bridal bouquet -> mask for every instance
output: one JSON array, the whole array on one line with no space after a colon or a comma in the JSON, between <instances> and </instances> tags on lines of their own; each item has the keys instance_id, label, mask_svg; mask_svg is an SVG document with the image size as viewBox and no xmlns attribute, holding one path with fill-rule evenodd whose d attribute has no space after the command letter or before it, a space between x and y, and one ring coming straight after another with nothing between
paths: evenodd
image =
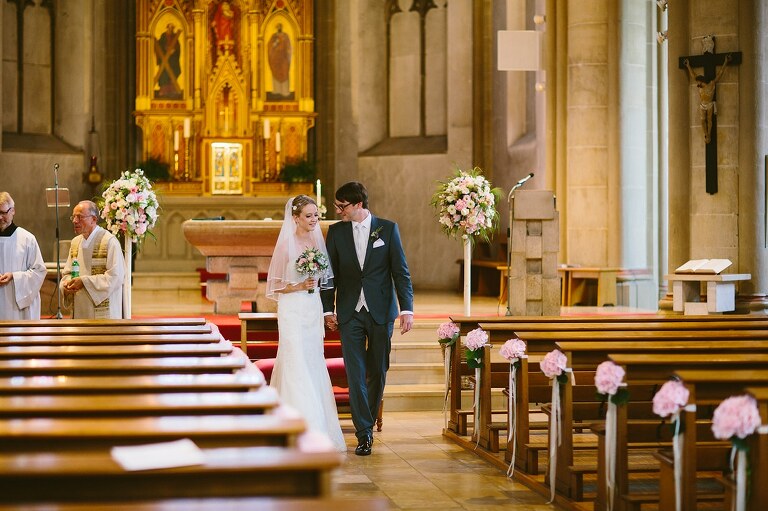
<instances>
[{"instance_id":1,"label":"bridal bouquet","mask_svg":"<svg viewBox=\"0 0 768 511\"><path fill-rule=\"evenodd\" d=\"M492 188L489 182L481 173L481 169L476 167L470 171L458 170L456 176L448 182L441 183L432 198L431 204L437 212L440 225L445 233L452 237L459 235L466 236L478 236L487 240L493 232L498 227L499 215L496 209L496 204L500 199L501 191L497 188Z\"/></svg>"},{"instance_id":2,"label":"bridal bouquet","mask_svg":"<svg viewBox=\"0 0 768 511\"><path fill-rule=\"evenodd\" d=\"M103 202L101 210L101 216L106 222L106 228L114 235L123 234L129 238L136 240L140 243L146 235L153 236L150 230L155 224L158 218L159 204L151 183L145 176L141 168L134 171L126 171L116 180L109 185L102 194Z\"/></svg>"},{"instance_id":3,"label":"bridal bouquet","mask_svg":"<svg viewBox=\"0 0 768 511\"><path fill-rule=\"evenodd\" d=\"M296 269L299 274L311 277L323 274L328 270L329 266L328 260L324 253L316 248L311 247L304 250L299 256L296 262ZM311 289L307 292L313 293L315 289Z\"/></svg>"}]
</instances>

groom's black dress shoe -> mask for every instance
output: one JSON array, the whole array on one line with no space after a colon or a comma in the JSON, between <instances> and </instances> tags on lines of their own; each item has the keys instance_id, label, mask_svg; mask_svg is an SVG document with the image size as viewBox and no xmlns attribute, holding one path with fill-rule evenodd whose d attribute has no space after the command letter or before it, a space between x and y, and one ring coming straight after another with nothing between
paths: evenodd
<instances>
[{"instance_id":1,"label":"groom's black dress shoe","mask_svg":"<svg viewBox=\"0 0 768 511\"><path fill-rule=\"evenodd\" d=\"M359 456L366 456L371 454L372 450L373 436L370 434L359 439L358 445L355 450L355 454Z\"/></svg>"}]
</instances>

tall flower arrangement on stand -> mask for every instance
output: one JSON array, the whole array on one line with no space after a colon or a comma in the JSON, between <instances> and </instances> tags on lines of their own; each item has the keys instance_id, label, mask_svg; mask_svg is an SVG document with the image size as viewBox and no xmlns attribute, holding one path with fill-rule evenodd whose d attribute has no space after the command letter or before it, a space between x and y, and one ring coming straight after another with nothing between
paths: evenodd
<instances>
[{"instance_id":1,"label":"tall flower arrangement on stand","mask_svg":"<svg viewBox=\"0 0 768 511\"><path fill-rule=\"evenodd\" d=\"M508 360L510 366L508 387L509 391L508 402L508 443L507 450L512 449L512 453L510 465L507 472L508 477L513 477L516 455L517 434L516 427L516 411L517 399L516 384L517 370L521 365L521 360L527 358L526 351L527 347L524 341L518 338L513 338L506 341L499 350L500 355Z\"/></svg>"},{"instance_id":2,"label":"tall flower arrangement on stand","mask_svg":"<svg viewBox=\"0 0 768 511\"><path fill-rule=\"evenodd\" d=\"M732 469L734 460L737 454L736 467L736 482L735 507L736 511L745 511L747 498L748 459L747 455L748 447L746 439L757 431L766 434L765 427L761 427L761 420L755 399L748 395L727 397L714 411L712 422L712 430L715 438L732 441L731 463Z\"/></svg>"},{"instance_id":3,"label":"tall flower arrangement on stand","mask_svg":"<svg viewBox=\"0 0 768 511\"><path fill-rule=\"evenodd\" d=\"M115 235L124 235L126 270L123 290L124 298L124 318L131 318L131 279L133 243L140 245L147 235L154 237L151 231L158 219L159 202L150 182L145 176L141 168L134 171L124 171L119 178L108 185L102 195L101 216L106 222L106 229Z\"/></svg>"},{"instance_id":4,"label":"tall flower arrangement on stand","mask_svg":"<svg viewBox=\"0 0 768 511\"><path fill-rule=\"evenodd\" d=\"M496 205L500 200L501 192L500 188L492 188L490 183L482 174L480 169L476 167L469 171L457 170L455 176L448 181L440 183L430 202L436 211L441 228L450 237L462 237L464 245L464 315L470 315L470 287L471 251L474 238L489 239L498 227L499 217Z\"/></svg>"},{"instance_id":5,"label":"tall flower arrangement on stand","mask_svg":"<svg viewBox=\"0 0 768 511\"><path fill-rule=\"evenodd\" d=\"M606 470L607 502L609 511L614 508L616 469L616 451L617 405L625 404L628 400L628 392L623 381L625 370L620 366L611 361L603 361L597 368L595 375L595 385L600 398L608 401L608 407L605 424L606 438L605 461Z\"/></svg>"}]
</instances>

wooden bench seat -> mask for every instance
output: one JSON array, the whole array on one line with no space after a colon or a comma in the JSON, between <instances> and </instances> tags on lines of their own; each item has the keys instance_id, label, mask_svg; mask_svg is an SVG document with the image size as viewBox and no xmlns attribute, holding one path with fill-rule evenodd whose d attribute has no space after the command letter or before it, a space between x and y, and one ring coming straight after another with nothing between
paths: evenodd
<instances>
[{"instance_id":1,"label":"wooden bench seat","mask_svg":"<svg viewBox=\"0 0 768 511\"><path fill-rule=\"evenodd\" d=\"M99 335L112 335L118 332L122 335L139 336L153 336L159 334L183 334L187 335L204 334L211 334L215 328L208 323L197 325L176 325L172 324L162 325L137 325L129 324L117 325L69 326L65 325L43 326L36 325L33 321L29 324L25 326L4 326L0 323L0 336L72 335L84 336Z\"/></svg>"},{"instance_id":2,"label":"wooden bench seat","mask_svg":"<svg viewBox=\"0 0 768 511\"><path fill-rule=\"evenodd\" d=\"M236 448L204 448L204 465L130 472L125 471L110 457L108 449L67 452L0 454L0 491L6 504L46 502L95 502L134 501L151 499L250 496L316 497L330 495L330 471L339 466L342 458L339 454L330 452L310 453L292 449L269 447L240 447Z\"/></svg>"},{"instance_id":3,"label":"wooden bench seat","mask_svg":"<svg viewBox=\"0 0 768 511\"><path fill-rule=\"evenodd\" d=\"M249 392L204 392L165 394L160 393L148 394L56 395L58 394L0 396L0 419L36 417L113 417L171 415L236 414L260 414L269 412L279 405L278 393L269 387L263 386L259 389Z\"/></svg>"},{"instance_id":4,"label":"wooden bench seat","mask_svg":"<svg viewBox=\"0 0 768 511\"><path fill-rule=\"evenodd\" d=\"M223 339L219 333L199 334L161 334L138 336L125 335L119 332L112 335L105 334L97 335L79 335L75 334L57 335L0 336L0 346L68 346L91 345L115 345L138 344L179 344L202 343L218 343Z\"/></svg>"},{"instance_id":5,"label":"wooden bench seat","mask_svg":"<svg viewBox=\"0 0 768 511\"><path fill-rule=\"evenodd\" d=\"M233 347L229 341L215 343L185 344L147 344L64 346L53 349L48 346L0 346L0 360L28 358L43 358L47 359L56 358L108 358L145 357L222 356L232 354Z\"/></svg>"},{"instance_id":6,"label":"wooden bench seat","mask_svg":"<svg viewBox=\"0 0 768 511\"><path fill-rule=\"evenodd\" d=\"M70 327L99 327L106 326L119 328L126 326L154 326L177 325L182 326L203 325L208 321L202 317L166 317L160 318L156 317L148 318L143 318L139 317L128 319L73 319L69 318L59 319L20 320L0 320L0 328L5 327L26 327L30 325L40 327L59 327L63 326Z\"/></svg>"},{"instance_id":7,"label":"wooden bench seat","mask_svg":"<svg viewBox=\"0 0 768 511\"><path fill-rule=\"evenodd\" d=\"M304 421L300 418L291 419L274 415L211 415L200 416L190 415L178 416L102 417L29 418L0 420L0 452L44 451L68 451L86 449L109 448L116 445L133 445L189 438L202 447L243 446L293 446L297 436L305 431Z\"/></svg>"},{"instance_id":8,"label":"wooden bench seat","mask_svg":"<svg viewBox=\"0 0 768 511\"><path fill-rule=\"evenodd\" d=\"M245 368L246 363L241 357L227 356L212 356L208 357L116 358L62 359L34 359L0 360L0 376L66 375L100 375L118 377L117 375L140 374L178 374L231 373Z\"/></svg>"}]
</instances>

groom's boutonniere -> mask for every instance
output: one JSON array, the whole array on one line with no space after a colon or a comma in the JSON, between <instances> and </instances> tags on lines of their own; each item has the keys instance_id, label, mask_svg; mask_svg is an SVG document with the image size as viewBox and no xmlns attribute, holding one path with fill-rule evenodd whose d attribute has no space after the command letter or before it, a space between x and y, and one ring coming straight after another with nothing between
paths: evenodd
<instances>
[{"instance_id":1,"label":"groom's boutonniere","mask_svg":"<svg viewBox=\"0 0 768 511\"><path fill-rule=\"evenodd\" d=\"M383 228L383 226L378 226L371 234L369 239L376 240L379 238L379 234L380 232Z\"/></svg>"}]
</instances>

